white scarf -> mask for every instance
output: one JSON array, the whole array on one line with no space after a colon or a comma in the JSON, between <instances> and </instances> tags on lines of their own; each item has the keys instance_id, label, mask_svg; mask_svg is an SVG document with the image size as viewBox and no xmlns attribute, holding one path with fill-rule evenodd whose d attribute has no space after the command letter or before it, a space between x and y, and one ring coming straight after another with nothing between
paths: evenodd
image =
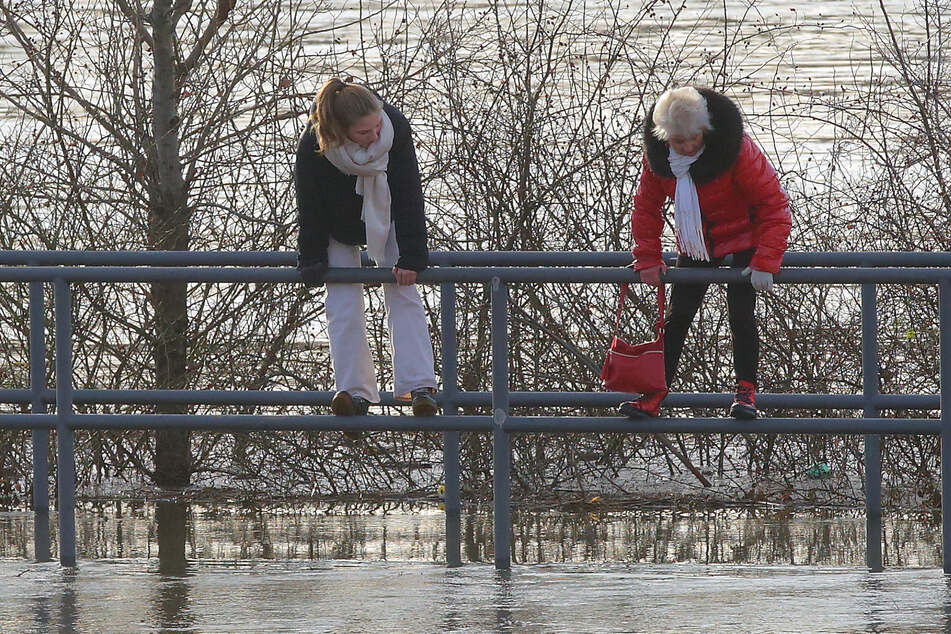
<instances>
[{"instance_id":1,"label":"white scarf","mask_svg":"<svg viewBox=\"0 0 951 634\"><path fill-rule=\"evenodd\" d=\"M699 202L696 187L689 172L689 167L703 154L704 148L700 149L696 154L688 156L678 154L671 146L668 159L671 169L676 178L676 183L674 201L675 225L676 238L683 252L692 259L697 260L710 261L710 257L705 246Z\"/></svg>"},{"instance_id":2,"label":"white scarf","mask_svg":"<svg viewBox=\"0 0 951 634\"><path fill-rule=\"evenodd\" d=\"M363 202L361 218L366 226L367 246L368 254L378 265L383 261L384 251L391 225L391 197L386 174L388 155L393 143L394 132L392 124L385 112L381 110L382 126L378 139L365 149L348 139L342 145L334 147L324 152L328 160L343 173L357 176L355 192L363 197Z\"/></svg>"}]
</instances>

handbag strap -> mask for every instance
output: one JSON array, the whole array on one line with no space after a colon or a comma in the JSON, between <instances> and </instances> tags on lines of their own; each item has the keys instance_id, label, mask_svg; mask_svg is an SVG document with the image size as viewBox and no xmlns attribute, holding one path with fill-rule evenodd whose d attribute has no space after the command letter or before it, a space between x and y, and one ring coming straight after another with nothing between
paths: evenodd
<instances>
[{"instance_id":1,"label":"handbag strap","mask_svg":"<svg viewBox=\"0 0 951 634\"><path fill-rule=\"evenodd\" d=\"M664 311L666 299L665 296L665 284L661 283L657 288L657 297L658 317L655 326L655 331L658 336L664 333ZM620 289L619 300L617 309L616 320L615 337L618 334L622 312L629 285L626 283L620 283Z\"/></svg>"}]
</instances>

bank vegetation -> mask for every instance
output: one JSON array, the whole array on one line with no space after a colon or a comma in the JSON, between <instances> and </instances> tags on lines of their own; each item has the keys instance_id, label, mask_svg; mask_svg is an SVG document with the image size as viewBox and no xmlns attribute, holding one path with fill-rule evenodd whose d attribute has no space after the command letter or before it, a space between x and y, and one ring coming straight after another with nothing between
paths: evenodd
<instances>
[{"instance_id":1,"label":"bank vegetation","mask_svg":"<svg viewBox=\"0 0 951 634\"><path fill-rule=\"evenodd\" d=\"M624 251L630 249L629 212L641 165L640 127L653 99L668 86L695 83L728 93L742 105L750 132L775 163L792 201L794 225L789 248L796 251L947 251L951 246L949 90L947 0L916 0L915 15L891 16L884 5L863 24L828 24L855 38L855 75L813 87L806 64L792 77L773 72L796 54L791 34L807 26L760 14L754 5L725 22L715 1L699 14L667 1L528 3L361 4L348 12L296 0L160 0L156 1L0 0L0 36L8 58L0 67L0 249L287 251L297 247L291 170L296 142L316 86L333 73L364 81L407 114L414 127L424 179L432 250ZM74 289L74 384L81 388L330 390L333 377L326 352L322 291L289 284L153 284L77 284ZM638 499L860 504L863 497L862 437L790 435L514 435L513 439L515 497L567 505L596 495L634 502ZM77 432L77 482L88 496L193 486L250 500L288 497L439 496L441 434L373 433L357 444L336 433L213 433ZM761 392L850 394L862 392L858 287L787 285L761 300ZM509 388L522 391L599 391L598 372L611 331L615 291L610 285L516 285L511 288ZM934 285L880 286L880 388L883 393L938 393L938 302ZM687 342L675 391L728 392L733 388L725 293L712 288ZM934 436L884 438L886 503L896 507L939 506L940 452ZM459 383L462 390L490 390L489 290L480 284L458 286ZM2 388L29 385L27 287L20 283L0 287ZM30 433L3 430L0 445L0 504L28 506L32 484ZM491 497L491 437L463 433L463 494L473 502ZM312 413L306 408L180 406L77 406L78 412ZM368 288L370 333L383 386L390 381L380 289ZM653 317L650 293L639 290L629 314L628 335L645 337ZM439 357L438 288L426 287L424 293ZM858 411L767 412L777 416L859 416ZM536 408L517 412L608 415L608 411ZM885 411L882 416L938 416L932 412ZM673 415L723 415L719 412L681 410Z\"/></svg>"}]
</instances>

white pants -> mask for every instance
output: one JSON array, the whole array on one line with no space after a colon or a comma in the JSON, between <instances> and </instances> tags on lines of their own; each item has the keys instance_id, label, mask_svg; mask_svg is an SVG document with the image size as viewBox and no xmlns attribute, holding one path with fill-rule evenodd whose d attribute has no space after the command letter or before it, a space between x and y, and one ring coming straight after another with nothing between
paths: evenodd
<instances>
[{"instance_id":1,"label":"white pants","mask_svg":"<svg viewBox=\"0 0 951 634\"><path fill-rule=\"evenodd\" d=\"M336 391L342 390L376 403L380 400L376 376L367 339L363 284L327 284L325 303ZM416 285L383 284L384 298L394 372L394 395L405 398L411 390L423 387L436 387L433 352L426 316ZM333 267L361 267L360 250L357 246L343 244L330 237L328 248L328 266ZM383 261L379 265L389 268L395 265L399 257L395 229L391 226Z\"/></svg>"}]
</instances>

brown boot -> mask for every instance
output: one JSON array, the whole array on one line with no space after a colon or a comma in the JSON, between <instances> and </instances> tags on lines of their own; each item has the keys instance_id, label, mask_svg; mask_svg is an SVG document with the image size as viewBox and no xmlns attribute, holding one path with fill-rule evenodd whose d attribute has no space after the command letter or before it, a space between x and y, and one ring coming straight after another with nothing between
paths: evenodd
<instances>
[{"instance_id":1,"label":"brown boot","mask_svg":"<svg viewBox=\"0 0 951 634\"><path fill-rule=\"evenodd\" d=\"M331 407L332 413L336 416L364 416L368 414L368 408L370 404L368 400L358 396L353 396L349 392L341 390L336 393L331 402ZM343 431L344 435L350 440L357 441L363 438L365 432L359 431Z\"/></svg>"}]
</instances>

